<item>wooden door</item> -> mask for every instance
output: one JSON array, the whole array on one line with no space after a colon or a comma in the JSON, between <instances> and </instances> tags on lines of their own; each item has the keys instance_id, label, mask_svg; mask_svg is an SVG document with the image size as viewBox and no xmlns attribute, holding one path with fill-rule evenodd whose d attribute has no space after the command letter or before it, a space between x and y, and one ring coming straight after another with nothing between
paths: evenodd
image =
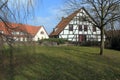
<instances>
[{"instance_id":1,"label":"wooden door","mask_svg":"<svg viewBox=\"0 0 120 80\"><path fill-rule=\"evenodd\" d=\"M79 42L85 42L86 40L86 35L79 35Z\"/></svg>"}]
</instances>

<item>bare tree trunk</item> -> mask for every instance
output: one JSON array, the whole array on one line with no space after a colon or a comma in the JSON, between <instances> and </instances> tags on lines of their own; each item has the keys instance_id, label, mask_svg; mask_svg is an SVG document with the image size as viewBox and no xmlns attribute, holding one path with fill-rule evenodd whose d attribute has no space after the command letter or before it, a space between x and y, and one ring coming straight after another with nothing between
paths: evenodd
<instances>
[{"instance_id":1,"label":"bare tree trunk","mask_svg":"<svg viewBox=\"0 0 120 80\"><path fill-rule=\"evenodd\" d=\"M14 60L13 47L10 43L9 46L9 80L14 80L15 72L15 70L14 67L15 69L14 64Z\"/></svg>"},{"instance_id":2,"label":"bare tree trunk","mask_svg":"<svg viewBox=\"0 0 120 80\"><path fill-rule=\"evenodd\" d=\"M101 30L101 38L100 51L100 55L103 55L104 49L104 27L102 27Z\"/></svg>"},{"instance_id":3,"label":"bare tree trunk","mask_svg":"<svg viewBox=\"0 0 120 80\"><path fill-rule=\"evenodd\" d=\"M4 58L3 53L3 40L1 34L0 37L0 68L4 67L3 66L3 56ZM2 70L1 68L0 70Z\"/></svg>"}]
</instances>

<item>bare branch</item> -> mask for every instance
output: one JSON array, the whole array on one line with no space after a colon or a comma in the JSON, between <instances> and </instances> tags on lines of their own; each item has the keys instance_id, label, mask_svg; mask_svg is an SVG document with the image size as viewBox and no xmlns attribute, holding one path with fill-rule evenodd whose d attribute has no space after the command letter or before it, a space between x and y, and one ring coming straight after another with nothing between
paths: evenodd
<instances>
[{"instance_id":1,"label":"bare branch","mask_svg":"<svg viewBox=\"0 0 120 80\"><path fill-rule=\"evenodd\" d=\"M6 0L0 7L0 11L8 2L8 0Z\"/></svg>"}]
</instances>

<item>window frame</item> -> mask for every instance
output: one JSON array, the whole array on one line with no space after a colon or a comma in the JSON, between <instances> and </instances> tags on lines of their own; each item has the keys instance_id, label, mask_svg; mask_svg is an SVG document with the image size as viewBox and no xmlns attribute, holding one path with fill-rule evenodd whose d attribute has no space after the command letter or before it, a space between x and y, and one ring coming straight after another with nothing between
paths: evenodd
<instances>
[{"instance_id":1,"label":"window frame","mask_svg":"<svg viewBox=\"0 0 120 80\"><path fill-rule=\"evenodd\" d=\"M73 31L73 24L69 24L69 31Z\"/></svg>"},{"instance_id":2,"label":"window frame","mask_svg":"<svg viewBox=\"0 0 120 80\"><path fill-rule=\"evenodd\" d=\"M84 25L84 31L88 31L88 25Z\"/></svg>"},{"instance_id":3,"label":"window frame","mask_svg":"<svg viewBox=\"0 0 120 80\"><path fill-rule=\"evenodd\" d=\"M93 26L93 32L96 32L96 28L97 27Z\"/></svg>"},{"instance_id":4,"label":"window frame","mask_svg":"<svg viewBox=\"0 0 120 80\"><path fill-rule=\"evenodd\" d=\"M82 25L78 25L78 30L81 31L82 31Z\"/></svg>"},{"instance_id":5,"label":"window frame","mask_svg":"<svg viewBox=\"0 0 120 80\"><path fill-rule=\"evenodd\" d=\"M39 33L43 35L44 33L44 31L42 31Z\"/></svg>"}]
</instances>

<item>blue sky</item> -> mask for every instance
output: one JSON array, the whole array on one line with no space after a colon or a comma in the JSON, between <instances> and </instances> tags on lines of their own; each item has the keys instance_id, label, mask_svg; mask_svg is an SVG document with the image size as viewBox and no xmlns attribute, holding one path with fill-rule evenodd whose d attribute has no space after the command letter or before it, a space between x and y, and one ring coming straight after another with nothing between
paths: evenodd
<instances>
[{"instance_id":1,"label":"blue sky","mask_svg":"<svg viewBox=\"0 0 120 80\"><path fill-rule=\"evenodd\" d=\"M64 14L61 10L60 8L64 5L64 1L62 0L42 0L42 2L41 0L37 9L35 9L35 15L33 19L32 17L29 21L28 19L28 24L37 26L41 26L40 25L45 27L45 28L48 33L48 35L59 22L60 21L62 16L64 16Z\"/></svg>"}]
</instances>

